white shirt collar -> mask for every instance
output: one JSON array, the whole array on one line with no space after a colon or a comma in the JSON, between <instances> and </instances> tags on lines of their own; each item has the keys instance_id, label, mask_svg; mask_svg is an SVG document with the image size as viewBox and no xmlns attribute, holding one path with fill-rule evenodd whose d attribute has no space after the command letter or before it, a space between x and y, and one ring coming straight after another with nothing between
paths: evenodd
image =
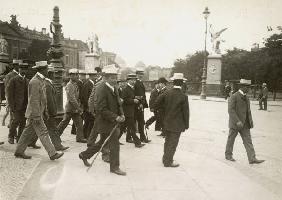
<instances>
[{"instance_id":1,"label":"white shirt collar","mask_svg":"<svg viewBox=\"0 0 282 200\"><path fill-rule=\"evenodd\" d=\"M181 89L181 86L173 86L173 88L180 89Z\"/></svg>"},{"instance_id":2,"label":"white shirt collar","mask_svg":"<svg viewBox=\"0 0 282 200\"><path fill-rule=\"evenodd\" d=\"M94 85L94 84L93 80L89 79L90 82Z\"/></svg>"},{"instance_id":3,"label":"white shirt collar","mask_svg":"<svg viewBox=\"0 0 282 200\"><path fill-rule=\"evenodd\" d=\"M42 75L42 74L38 72L36 73L40 78L45 79L44 75Z\"/></svg>"},{"instance_id":4,"label":"white shirt collar","mask_svg":"<svg viewBox=\"0 0 282 200\"><path fill-rule=\"evenodd\" d=\"M52 83L52 80L48 78L44 78L51 83Z\"/></svg>"},{"instance_id":5,"label":"white shirt collar","mask_svg":"<svg viewBox=\"0 0 282 200\"><path fill-rule=\"evenodd\" d=\"M243 95L245 96L246 94L240 89L239 88L239 92Z\"/></svg>"},{"instance_id":6,"label":"white shirt collar","mask_svg":"<svg viewBox=\"0 0 282 200\"><path fill-rule=\"evenodd\" d=\"M22 76L19 72L18 74L21 78L25 78L25 76Z\"/></svg>"},{"instance_id":7,"label":"white shirt collar","mask_svg":"<svg viewBox=\"0 0 282 200\"><path fill-rule=\"evenodd\" d=\"M107 82L104 83L114 92L114 87L112 86Z\"/></svg>"},{"instance_id":8,"label":"white shirt collar","mask_svg":"<svg viewBox=\"0 0 282 200\"><path fill-rule=\"evenodd\" d=\"M129 86L133 89L135 87L133 86L128 83L126 84Z\"/></svg>"},{"instance_id":9,"label":"white shirt collar","mask_svg":"<svg viewBox=\"0 0 282 200\"><path fill-rule=\"evenodd\" d=\"M19 72L17 72L14 68L13 71L17 74L19 74Z\"/></svg>"}]
</instances>

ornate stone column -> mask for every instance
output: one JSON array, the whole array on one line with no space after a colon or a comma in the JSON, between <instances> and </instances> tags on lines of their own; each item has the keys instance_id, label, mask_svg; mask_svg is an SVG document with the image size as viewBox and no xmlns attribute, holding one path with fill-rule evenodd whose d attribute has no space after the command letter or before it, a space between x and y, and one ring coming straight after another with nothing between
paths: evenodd
<instances>
[{"instance_id":1,"label":"ornate stone column","mask_svg":"<svg viewBox=\"0 0 282 200\"><path fill-rule=\"evenodd\" d=\"M59 15L59 9L56 5L53 10L54 14L53 16L53 20L50 25L50 31L53 35L51 46L47 53L48 55L51 59L50 61L52 66L55 70L53 83L57 91L57 98L56 96L57 102L58 114L58 118L62 118L63 114L64 114L63 101L63 74L64 68L62 60L63 54L64 56L61 42L62 36L62 25L60 24Z\"/></svg>"}]
</instances>

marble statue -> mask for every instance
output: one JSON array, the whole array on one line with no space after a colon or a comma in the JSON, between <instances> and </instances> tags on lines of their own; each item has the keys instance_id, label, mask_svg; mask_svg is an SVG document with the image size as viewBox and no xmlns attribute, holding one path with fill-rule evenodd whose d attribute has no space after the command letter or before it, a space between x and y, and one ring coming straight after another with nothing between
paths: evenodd
<instances>
[{"instance_id":1,"label":"marble statue","mask_svg":"<svg viewBox=\"0 0 282 200\"><path fill-rule=\"evenodd\" d=\"M221 54L220 46L221 42L225 42L225 40L222 40L221 37L220 37L223 32L227 30L227 28L224 28L217 32L214 31L212 27L212 25L210 25L210 31L211 37L212 47L213 53L217 54Z\"/></svg>"}]
</instances>

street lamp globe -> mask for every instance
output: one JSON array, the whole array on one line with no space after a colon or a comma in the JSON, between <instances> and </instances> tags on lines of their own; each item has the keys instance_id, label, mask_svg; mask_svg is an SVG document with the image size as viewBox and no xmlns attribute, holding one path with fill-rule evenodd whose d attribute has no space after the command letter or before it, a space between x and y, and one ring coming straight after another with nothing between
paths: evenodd
<instances>
[{"instance_id":1,"label":"street lamp globe","mask_svg":"<svg viewBox=\"0 0 282 200\"><path fill-rule=\"evenodd\" d=\"M210 13L208 7L206 7L203 13L204 14L204 18L207 19Z\"/></svg>"}]
</instances>

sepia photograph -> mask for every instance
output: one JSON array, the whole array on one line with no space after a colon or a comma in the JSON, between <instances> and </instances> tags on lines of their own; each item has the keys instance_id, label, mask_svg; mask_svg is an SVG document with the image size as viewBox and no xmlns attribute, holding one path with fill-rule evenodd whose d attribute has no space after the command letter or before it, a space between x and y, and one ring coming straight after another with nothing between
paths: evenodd
<instances>
[{"instance_id":1,"label":"sepia photograph","mask_svg":"<svg viewBox=\"0 0 282 200\"><path fill-rule=\"evenodd\" d=\"M95 0L0 0L0 200L236 200L282 200L282 17L282 0Z\"/></svg>"}]
</instances>

